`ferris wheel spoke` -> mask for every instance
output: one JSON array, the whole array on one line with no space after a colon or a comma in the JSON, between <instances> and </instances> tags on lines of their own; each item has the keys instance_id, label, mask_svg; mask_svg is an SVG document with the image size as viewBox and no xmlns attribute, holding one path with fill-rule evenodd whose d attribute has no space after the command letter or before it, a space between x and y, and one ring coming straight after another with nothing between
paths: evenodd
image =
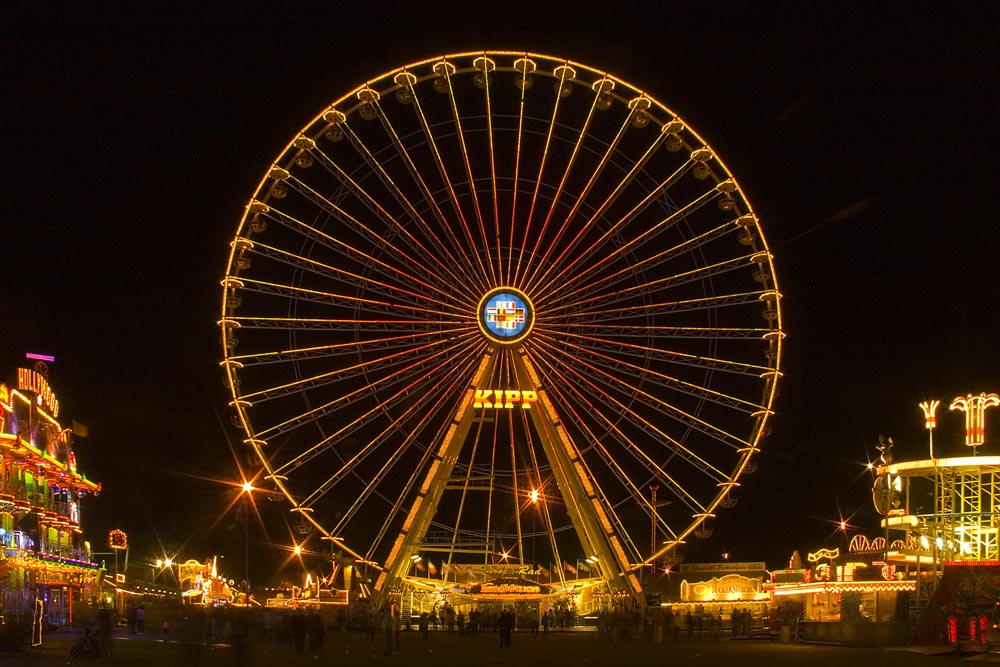
<instances>
[{"instance_id":1,"label":"ferris wheel spoke","mask_svg":"<svg viewBox=\"0 0 1000 667\"><path fill-rule=\"evenodd\" d=\"M500 208L497 175L497 166L494 130L493 108L491 102L491 79L488 71L484 74L485 82L483 90L485 106L486 130L487 134L490 171L490 189L494 227L493 232L494 243L490 243L487 238L483 247L497 254L489 264L492 276L495 284L502 284L505 280L501 277L503 271L502 264L503 256L500 223ZM470 173L470 184L474 183ZM486 235L484 222L484 240Z\"/></svg>"},{"instance_id":2,"label":"ferris wheel spoke","mask_svg":"<svg viewBox=\"0 0 1000 667\"><path fill-rule=\"evenodd\" d=\"M524 127L526 104L526 93L530 87L529 82L533 72L536 68L536 63L526 55L515 61L514 68L520 75L520 87L513 168L513 179L511 189L511 215L508 227L510 231L508 247L512 249L518 247L516 243L516 230L518 211L518 201L522 159L522 150L524 139ZM515 253L508 254L508 258L504 283L513 285L524 255L520 251L517 256L515 269Z\"/></svg>"},{"instance_id":3,"label":"ferris wheel spoke","mask_svg":"<svg viewBox=\"0 0 1000 667\"><path fill-rule=\"evenodd\" d=\"M448 201L457 220L461 225L463 235L461 239L448 225L444 225L449 231L449 235L459 256L463 257L473 276L479 277L481 289L486 289L487 270L479 253L475 251L477 246L451 177L441 155L441 151L420 101L420 95L411 87L413 94L413 109L419 122L442 184L448 195ZM442 60L438 73L447 83L447 94L451 109L456 141L466 167L469 189L472 195L475 213L482 228L482 219L475 189L475 180L472 175L472 167L469 163L467 150L454 94L451 88L451 72L454 66ZM443 222L447 217L437 204L437 200L431 194L431 190L414 168L414 177L418 179L424 191L426 200L433 208L438 219ZM473 258L478 266L472 264ZM385 123L390 122L383 116ZM482 238L485 242L485 231Z\"/></svg>"},{"instance_id":4,"label":"ferris wheel spoke","mask_svg":"<svg viewBox=\"0 0 1000 667\"><path fill-rule=\"evenodd\" d=\"M541 271L545 266L553 248L559 244L566 226L565 224L559 226L554 237L550 239L547 234L549 226L552 221L572 173L597 108L598 97L595 96L588 111L586 118L578 130L574 129L576 135L574 145L563 171L562 177L548 203L548 209L540 229L537 233L533 255L538 253L541 245L545 243L545 250L538 262L536 271ZM586 193L590 190L604 165L599 165L598 169L590 175L570 214L583 203ZM525 289L530 291L534 285L536 276L525 274ZM619 133L615 143L621 138ZM536 199L538 193L536 189Z\"/></svg>"},{"instance_id":5,"label":"ferris wheel spoke","mask_svg":"<svg viewBox=\"0 0 1000 667\"><path fill-rule=\"evenodd\" d=\"M402 217L391 214L374 194L352 178L327 153L317 150L316 154L321 157L320 164L340 182L375 219L384 223L389 231L400 236L414 254L422 258L421 267L436 266L438 271L443 272L454 278L451 267L455 266L455 259L444 253L449 262L445 262L435 253L427 248L443 249L436 236L403 193L400 187L379 164L380 181L392 199L405 210L406 214L427 237L429 242L416 238L397 218ZM387 234L379 234L339 207L335 210L346 217L355 225L365 238L372 240L377 247L385 246L404 259L410 259L408 254L386 240ZM365 160L370 159L370 152L364 149ZM414 264L418 264L417 260L411 259Z\"/></svg>"},{"instance_id":6,"label":"ferris wheel spoke","mask_svg":"<svg viewBox=\"0 0 1000 667\"><path fill-rule=\"evenodd\" d=\"M332 214L342 221L349 224L351 229L359 234L363 239L376 246L391 249L395 260L400 262L416 272L435 275L426 264L419 261L383 235L378 234L339 205L314 190L303 181L290 175L285 181L293 186L293 190L311 202L321 210ZM348 244L334 240L330 235L324 234L279 208L268 206L263 218L272 220L309 240L321 243L351 260L358 261L359 257L368 262L370 256L357 250ZM437 264L440 269L447 271L448 267L432 255L430 264ZM401 240L408 241L411 237L403 236ZM427 253L419 253L426 257ZM250 241L255 246L257 242ZM413 249L420 251L419 247ZM400 273L397 269L394 273Z\"/></svg>"},{"instance_id":7,"label":"ferris wheel spoke","mask_svg":"<svg viewBox=\"0 0 1000 667\"><path fill-rule=\"evenodd\" d=\"M570 366L560 355L558 350L545 345L546 356L550 364L564 371L558 375L562 382L578 384L604 399L604 404L612 406L635 427L645 433L655 435L658 440L682 454L685 460L720 481L727 476L723 472L666 433L663 428L637 412L630 404L637 401L655 409L649 413L662 417L668 417L701 433L735 451L747 446L746 442L679 409L642 391L621 378L609 376L600 369L592 366L581 360L575 358ZM591 379L591 375L577 370L576 365L592 369L603 381L599 383ZM598 406L593 405L594 414L599 415L610 425L613 421L605 415ZM624 394L627 402L617 397Z\"/></svg>"},{"instance_id":8,"label":"ferris wheel spoke","mask_svg":"<svg viewBox=\"0 0 1000 667\"><path fill-rule=\"evenodd\" d=\"M573 423L587 438L587 448L576 450L581 457L592 450L598 455L605 466L623 476L628 485L634 486L631 475L624 471L617 456L612 454L589 425L590 421L585 415L597 416L603 425L630 456L634 460L652 477L666 482L668 491L693 512L705 511L703 507L695 498L685 491L684 485L668 472L614 424L614 420L609 418L597 407L579 387L571 383L564 382L560 384L553 383L553 391L560 399ZM639 497L637 502L645 502L643 494L636 489ZM579 406L580 410L572 410L573 405Z\"/></svg>"},{"instance_id":9,"label":"ferris wheel spoke","mask_svg":"<svg viewBox=\"0 0 1000 667\"><path fill-rule=\"evenodd\" d=\"M456 354L452 346L427 357L422 357L406 366L357 388L352 387L337 399L324 402L259 431L256 437L263 438L271 438L284 435L309 423L309 420L321 416L329 416L337 411L347 409L350 405L352 400L388 386L392 386L403 382L412 383L413 379L426 376L421 367L436 360L442 364L442 371L451 366L459 365L459 361L452 358ZM461 346L464 352L475 352L477 348L475 344L466 344ZM358 377L364 377L364 372L359 372L345 376L346 381ZM357 426L367 422L358 422Z\"/></svg>"},{"instance_id":10,"label":"ferris wheel spoke","mask_svg":"<svg viewBox=\"0 0 1000 667\"><path fill-rule=\"evenodd\" d=\"M541 235L536 235L536 241L533 252L525 258L524 251L528 246L536 207L539 201L539 196L542 186L546 182L543 178L549 157L550 149L557 124L557 119L563 91L568 84L568 79L575 78L575 70L566 63L556 69L558 80L555 98L547 128L545 142L539 160L539 165L532 197L524 225L524 235L519 247L522 249L515 272L513 281L516 285L521 278L521 267L523 262L526 276L531 267L531 257L538 250Z\"/></svg>"},{"instance_id":11,"label":"ferris wheel spoke","mask_svg":"<svg viewBox=\"0 0 1000 667\"><path fill-rule=\"evenodd\" d=\"M476 245L451 178L443 161L436 139L423 111L417 91L410 83L412 98L411 104L420 123L426 144L432 155L442 186L446 189L453 211L465 234L464 240L458 237L447 222L447 218L432 193L433 191L416 167L408 151L382 108L378 106L380 120L393 139L399 152L405 159L405 163L412 177L419 187L426 203L434 213L435 217L446 231L453 248L462 264L466 266L485 289L486 271L482 263L482 259L476 251ZM474 190L474 182L470 180L469 187ZM470 258L476 259L478 271ZM457 126L456 130L461 136L461 128Z\"/></svg>"},{"instance_id":12,"label":"ferris wheel spoke","mask_svg":"<svg viewBox=\"0 0 1000 667\"><path fill-rule=\"evenodd\" d=\"M691 428L734 451L740 451L749 445L746 441L717 427L663 399L644 390L635 383L636 376L627 374L612 374L600 366L580 357L571 357L574 364L591 370L596 376L589 374L585 377L575 371L579 380L584 381L594 390L615 403L628 415L632 417L635 424L647 430L652 429L659 432L659 428L634 411L628 404L637 401L647 406L660 416L673 419L687 428ZM555 351L555 355L566 354L562 351ZM570 371L568 363L563 365Z\"/></svg>"},{"instance_id":13,"label":"ferris wheel spoke","mask_svg":"<svg viewBox=\"0 0 1000 667\"><path fill-rule=\"evenodd\" d=\"M420 360L434 356L425 354L430 350L434 350L441 354L441 345L435 341L424 345L403 347L396 351L386 351L378 358L307 377L298 377L295 381L261 390L244 394L243 400L257 403L280 398L289 394L302 392L336 384L361 375L365 375L374 368L384 371L404 363L413 364L412 358L417 355ZM377 341L365 341L370 345L377 344ZM298 360L290 362L295 364Z\"/></svg>"},{"instance_id":14,"label":"ferris wheel spoke","mask_svg":"<svg viewBox=\"0 0 1000 667\"><path fill-rule=\"evenodd\" d=\"M367 165L375 172L396 201L405 209L432 247L443 254L456 267L464 265L471 272L473 268L467 259L463 259L457 240L443 216L429 187L414 164L404 142L393 130L391 124L385 118L384 112L378 107L379 115L396 151L403 161L410 178L414 181L424 202L436 217L439 227L443 229L451 242L447 245L418 211L401 185L397 183L383 166L383 161L376 158L356 133L345 122L344 126L345 134L362 156ZM449 244L457 256L448 250Z\"/></svg>"},{"instance_id":15,"label":"ferris wheel spoke","mask_svg":"<svg viewBox=\"0 0 1000 667\"><path fill-rule=\"evenodd\" d=\"M366 276L329 264L310 259L297 254L256 243L255 254L289 266L323 280L338 279L355 286L366 293L373 293L389 299L410 299L412 303L427 302L427 295L416 292L411 289L412 283L420 284L426 282L421 280L407 281L407 276L378 274L391 279L401 279L400 283L391 283L376 279L372 276ZM443 297L448 295L438 286L445 283L439 277L435 286L426 283L428 291Z\"/></svg>"},{"instance_id":16,"label":"ferris wheel spoke","mask_svg":"<svg viewBox=\"0 0 1000 667\"><path fill-rule=\"evenodd\" d=\"M710 192L659 221L652 230L638 235L639 239L635 241L630 241L614 247L601 257L597 257L577 274L572 276L559 287L553 288L553 299L564 300L582 291L593 291L597 285L605 285L615 279L622 280L627 275L634 275L649 267L633 267L633 262L628 261L628 254L639 250L659 238L659 233L664 233L674 225L685 221L688 215L692 214L716 195ZM619 270L609 276L605 274L609 266L614 266L616 262L625 262L628 268ZM671 258L674 256L661 253L657 256ZM600 273L601 277L594 277Z\"/></svg>"},{"instance_id":17,"label":"ferris wheel spoke","mask_svg":"<svg viewBox=\"0 0 1000 667\"><path fill-rule=\"evenodd\" d=\"M400 320L384 318L378 319L279 317L267 317L239 316L226 318L225 322L240 329L272 332L279 331L327 331L348 332L365 331L369 332L430 335L437 333L443 337L452 330L444 329L429 331L427 320ZM465 322L453 331L458 332L468 332L475 331L474 327ZM436 325L455 325L459 322L435 321ZM229 359L234 359L236 355L231 355Z\"/></svg>"},{"instance_id":18,"label":"ferris wheel spoke","mask_svg":"<svg viewBox=\"0 0 1000 667\"><path fill-rule=\"evenodd\" d=\"M384 414L387 408L398 401L405 400L412 392L416 392L418 387L425 386L426 382L426 376L417 375L411 378L408 384L398 389L382 403L369 409L334 432L308 447L299 455L285 462L280 466L275 468L274 474L285 475L294 468L309 462L333 447L336 441L358 431L362 427L372 423L378 417ZM454 371L458 376L466 375L473 362L469 361ZM418 401L426 400L418 395Z\"/></svg>"},{"instance_id":19,"label":"ferris wheel spoke","mask_svg":"<svg viewBox=\"0 0 1000 667\"><path fill-rule=\"evenodd\" d=\"M587 329L599 338L618 341L625 341L635 339L647 340L651 337L661 337L665 339L723 339L760 340L773 330L768 328L676 326L644 324L630 325L622 323L618 320L602 322L595 319L587 324ZM537 330L552 335L561 335L564 331L536 324Z\"/></svg>"},{"instance_id":20,"label":"ferris wheel spoke","mask_svg":"<svg viewBox=\"0 0 1000 667\"><path fill-rule=\"evenodd\" d=\"M422 415L422 420L427 420L433 415L438 415L441 408L440 396L454 396L459 388L462 378L460 374L454 374L449 383L443 384L431 393L426 393L388 422L381 431L342 464L341 468L333 472L329 478L302 501L303 505L310 506L323 497L348 475L356 474L357 468L370 456L381 449L382 445L391 444L390 436L399 431L407 431L403 427L413 415ZM377 487L379 482L384 479L390 469L401 460L401 454L408 448L413 446L414 431L410 431L385 459L381 467L368 482L367 492ZM437 409L424 409L432 402L433 394L439 394ZM427 446L425 456L432 456L433 448ZM296 461L297 465L308 461ZM418 425L416 432L420 430Z\"/></svg>"},{"instance_id":21,"label":"ferris wheel spoke","mask_svg":"<svg viewBox=\"0 0 1000 667\"><path fill-rule=\"evenodd\" d=\"M713 390L709 387L694 383L658 371L638 362L649 360L649 354L655 355L660 351L643 346L625 346L616 344L586 346L574 344L568 340L563 340L560 344L565 347L565 353L576 357L592 359L595 365L603 367L608 375L621 374L632 377L653 378L665 389L708 400L721 406L741 411L749 415L759 412L764 406L748 400ZM617 348L622 351L615 356L601 351Z\"/></svg>"},{"instance_id":22,"label":"ferris wheel spoke","mask_svg":"<svg viewBox=\"0 0 1000 667\"><path fill-rule=\"evenodd\" d=\"M718 370L744 375L748 377L759 377L763 374L772 370L769 366L750 363L735 359L728 359L709 357L699 354L694 354L663 348L652 348L640 346L617 339L588 337L577 334L561 332L565 337L580 341L586 341L609 350L619 349L646 350L664 362L692 368ZM549 340L557 340L558 336L548 335Z\"/></svg>"},{"instance_id":23,"label":"ferris wheel spoke","mask_svg":"<svg viewBox=\"0 0 1000 667\"><path fill-rule=\"evenodd\" d=\"M607 273L580 288L584 294L595 292L602 293L616 299L625 299L636 293L646 293L664 287L674 287L677 283L670 279L682 277L676 274L672 276L662 276L671 262L704 250L712 242L726 237L737 230L737 226L730 221L724 224L666 250L635 262L628 266ZM658 277L637 285L633 284L623 290L615 289L621 284L635 281L634 276L652 274ZM739 266L744 260L749 267L755 254L749 253L729 260ZM566 297L576 296L579 300L581 294L570 294Z\"/></svg>"},{"instance_id":24,"label":"ferris wheel spoke","mask_svg":"<svg viewBox=\"0 0 1000 667\"><path fill-rule=\"evenodd\" d=\"M295 348L264 352L230 356L230 362L237 364L239 368L249 368L287 363L295 361L318 359L337 359L343 357L356 357L358 353L364 351L373 341L385 349L402 349L406 340L412 344L408 347L414 347L420 339L444 339L454 336L471 333L471 328L466 327L430 332L424 326L419 330L379 339L362 339L316 346ZM356 326L352 329L358 331L360 327ZM382 329L374 331L385 333ZM358 325L358 321L351 321Z\"/></svg>"},{"instance_id":25,"label":"ferris wheel spoke","mask_svg":"<svg viewBox=\"0 0 1000 667\"><path fill-rule=\"evenodd\" d=\"M566 276L578 265L586 266L593 257L631 221L639 220L650 206L658 202L662 202L665 195L690 168L692 162L687 162L678 167L666 178L648 192L627 211L619 215L616 222L606 230L583 251L577 250L583 240L584 233L597 221L603 217L619 199L654 154L659 144L654 142L645 154L619 182L613 190L581 226L576 237L553 263L554 267L560 267L555 275L543 286L546 291L569 280ZM691 211L699 209L701 204L696 200L691 203ZM560 266L570 255L572 259L564 266ZM672 211L675 216L680 211Z\"/></svg>"},{"instance_id":26,"label":"ferris wheel spoke","mask_svg":"<svg viewBox=\"0 0 1000 667\"><path fill-rule=\"evenodd\" d=\"M297 301L314 303L325 306L331 306L335 304L350 304L357 307L372 309L378 312L394 313L409 312L413 314L413 320L427 324L434 320L426 318L453 317L452 311L427 308L401 302L395 302L364 298L345 293L337 293L287 284L271 283L242 277L243 289L247 291L256 291L262 294L274 295Z\"/></svg>"},{"instance_id":27,"label":"ferris wheel spoke","mask_svg":"<svg viewBox=\"0 0 1000 667\"><path fill-rule=\"evenodd\" d=\"M642 295L655 295L659 292L697 283L716 277L747 269L752 263L751 258L747 256L728 259L722 261L666 276L651 278L640 284L619 289L607 288L598 290L593 284L584 294L581 290L575 290L575 300L576 308L588 307L595 308L604 304L611 304Z\"/></svg>"},{"instance_id":28,"label":"ferris wheel spoke","mask_svg":"<svg viewBox=\"0 0 1000 667\"><path fill-rule=\"evenodd\" d=\"M741 306L753 305L757 306L775 295L774 290L759 290L751 292L716 294L711 296L665 301L637 303L632 299L619 295L610 296L626 305L616 306L614 302L605 304L602 308L583 311L573 309L572 313L575 318L588 322L588 331L593 325L614 326L614 322L623 324L633 319L648 319L651 312L659 316L667 314L696 313L737 308ZM752 329L743 328L735 330L745 333L756 332L762 334L769 329ZM730 329L713 328L724 337L733 337L724 334Z\"/></svg>"},{"instance_id":29,"label":"ferris wheel spoke","mask_svg":"<svg viewBox=\"0 0 1000 667\"><path fill-rule=\"evenodd\" d=\"M610 163L634 117L634 111L624 117L615 136L608 144L598 163L593 169L571 208L564 218L554 239L547 244L545 252L540 262L540 275L530 281L524 288L528 291L537 290L544 293L551 289L551 283L545 283L546 278L563 263L567 256L575 250L580 240L589 229L594 221L615 199L632 177L644 168L662 140L662 134L657 136L641 157L618 182L600 207L581 225L577 226L575 235L562 249L558 256L549 263L549 257L561 244L562 238ZM556 196L550 207L549 217L553 216L558 198L565 184L584 138L594 110L598 108L601 97L600 93L595 96L585 125L580 134L579 139ZM593 84L594 90L603 90L611 81L605 78Z\"/></svg>"},{"instance_id":30,"label":"ferris wheel spoke","mask_svg":"<svg viewBox=\"0 0 1000 667\"><path fill-rule=\"evenodd\" d=\"M628 437L616 423L621 419L607 415L589 396L602 396L601 390L595 393L591 387L568 380L554 369L549 373L553 378L551 384L553 392L560 396L566 406L577 405L580 409L575 411L569 406L574 418L574 425L586 434L588 445L582 452L588 451L592 448L601 448L602 438L597 435L590 423L608 431L616 441L623 445L630 455L634 457L644 469L662 479L671 479L670 475ZM692 452L684 452L700 463L702 471L711 470L711 465L703 461ZM639 424L641 431L645 431L645 424L642 418L631 414L630 423ZM664 440L668 445L683 450L683 446L676 442L669 436L665 436ZM596 422L589 417L597 417Z\"/></svg>"},{"instance_id":31,"label":"ferris wheel spoke","mask_svg":"<svg viewBox=\"0 0 1000 667\"><path fill-rule=\"evenodd\" d=\"M444 67L444 76L448 85L448 95L460 153L462 157L472 210L476 220L483 250L488 250L491 246L489 241L476 187L476 179L474 175L462 122L462 118L452 86L451 76ZM487 92L489 87L490 73L496 64L484 55L481 59L475 60L474 65L482 68L482 87ZM480 253L476 252L483 275L488 276L493 284L497 284L497 277L494 264L490 262L483 264ZM470 245L473 249L480 247L473 238L458 203L458 197L452 192L454 206L463 223L469 238ZM486 95L487 100L486 115L489 120L488 91ZM426 125L426 119L421 112L421 121ZM438 155L440 168L445 168ZM491 168L493 167L492 158L492 151L490 151ZM488 144L492 146L491 136ZM495 189L495 179L493 184Z\"/></svg>"},{"instance_id":32,"label":"ferris wheel spoke","mask_svg":"<svg viewBox=\"0 0 1000 667\"><path fill-rule=\"evenodd\" d=\"M361 239L372 245L389 250L392 254L393 263L376 259L373 255L316 228L277 208L269 208L265 216L303 238L320 244L352 262L358 262L373 268L383 275L395 279L417 284L427 289L436 290L435 281L439 281L442 276L454 277L436 256L430 255L431 262L444 272L439 273L422 260L408 254L406 250L394 244L384 235L376 232L348 213L317 194L322 209L331 211L358 233ZM252 252L259 253L263 244L245 238ZM271 248L275 252L286 252L277 248ZM430 253L421 252L425 260ZM408 271L402 270L399 265L408 267Z\"/></svg>"}]
</instances>

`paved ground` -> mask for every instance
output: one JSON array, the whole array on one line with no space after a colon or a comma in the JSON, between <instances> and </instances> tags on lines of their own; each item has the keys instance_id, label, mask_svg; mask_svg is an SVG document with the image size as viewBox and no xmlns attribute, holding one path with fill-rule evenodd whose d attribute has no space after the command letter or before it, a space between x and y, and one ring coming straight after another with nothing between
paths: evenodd
<instances>
[{"instance_id":1,"label":"paved ground","mask_svg":"<svg viewBox=\"0 0 1000 667\"><path fill-rule=\"evenodd\" d=\"M385 656L383 639L367 643L361 635L330 635L319 654L297 654L289 647L277 645L255 645L244 655L229 645L197 646L154 639L119 637L114 640L111 656L97 661L70 658L69 650L75 639L69 635L47 635L44 646L19 653L0 655L0 662L14 667L93 664L122 665L158 665L184 667L250 667L268 665L394 665L412 667L489 667L494 664L523 667L639 667L679 664L708 667L716 665L739 667L945 667L983 660L984 656L972 658L952 652L877 648L863 649L755 640L686 641L656 644L649 642L613 643L594 633L553 634L547 637L516 632L510 648L500 649L496 635L461 636L438 633L423 641L414 633L403 633L400 652ZM989 661L1000 662L1000 655Z\"/></svg>"}]
</instances>

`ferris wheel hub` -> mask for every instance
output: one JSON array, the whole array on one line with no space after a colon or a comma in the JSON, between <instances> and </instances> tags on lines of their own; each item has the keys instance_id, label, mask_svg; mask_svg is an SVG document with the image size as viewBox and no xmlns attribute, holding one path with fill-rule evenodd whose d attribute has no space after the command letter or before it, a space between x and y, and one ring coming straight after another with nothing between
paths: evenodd
<instances>
[{"instance_id":1,"label":"ferris wheel hub","mask_svg":"<svg viewBox=\"0 0 1000 667\"><path fill-rule=\"evenodd\" d=\"M504 346L519 343L527 337L533 327L535 311L532 302L524 292L513 287L503 286L488 291L480 301L477 307L477 323L484 336L493 343Z\"/></svg>"}]
</instances>

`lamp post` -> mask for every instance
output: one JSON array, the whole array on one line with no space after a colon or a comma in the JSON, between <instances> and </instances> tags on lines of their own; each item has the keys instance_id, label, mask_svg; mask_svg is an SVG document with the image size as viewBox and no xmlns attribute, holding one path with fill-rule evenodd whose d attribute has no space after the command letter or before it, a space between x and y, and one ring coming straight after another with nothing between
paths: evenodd
<instances>
[{"instance_id":1,"label":"lamp post","mask_svg":"<svg viewBox=\"0 0 1000 667\"><path fill-rule=\"evenodd\" d=\"M848 533L847 534L848 524L846 520L842 518L839 523L839 529L842 535L841 544L844 547L840 559L840 580L844 582L846 575L846 565L849 552Z\"/></svg>"},{"instance_id":2,"label":"lamp post","mask_svg":"<svg viewBox=\"0 0 1000 667\"><path fill-rule=\"evenodd\" d=\"M539 493L538 489L532 489L529 494L530 500L534 506L534 509L532 513L532 550L531 557L533 566L536 561L536 553L535 549L537 536L536 538L537 523L536 525L538 509Z\"/></svg>"},{"instance_id":3,"label":"lamp post","mask_svg":"<svg viewBox=\"0 0 1000 667\"><path fill-rule=\"evenodd\" d=\"M300 566L300 581L302 581L302 591L308 590L308 577L305 572L305 566L302 558L303 548L300 544L295 544L293 547L293 553Z\"/></svg>"},{"instance_id":4,"label":"lamp post","mask_svg":"<svg viewBox=\"0 0 1000 667\"><path fill-rule=\"evenodd\" d=\"M256 489L249 480L242 483L242 492L245 496L244 517L244 564L245 576L244 581L245 603L249 606L251 587L249 568L249 516L251 508L252 498L252 492Z\"/></svg>"},{"instance_id":5,"label":"lamp post","mask_svg":"<svg viewBox=\"0 0 1000 667\"><path fill-rule=\"evenodd\" d=\"M159 575L165 570L171 572L167 582L163 585L168 588L176 584L177 591L181 594L179 574L175 577L173 569L174 561L171 557L165 557L161 559L157 559L156 566L159 570Z\"/></svg>"}]
</instances>

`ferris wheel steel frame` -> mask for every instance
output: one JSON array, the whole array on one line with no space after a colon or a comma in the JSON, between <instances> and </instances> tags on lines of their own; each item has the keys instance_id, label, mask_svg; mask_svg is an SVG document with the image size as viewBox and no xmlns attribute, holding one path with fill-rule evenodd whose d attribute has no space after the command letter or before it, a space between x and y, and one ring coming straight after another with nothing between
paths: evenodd
<instances>
[{"instance_id":1,"label":"ferris wheel steel frame","mask_svg":"<svg viewBox=\"0 0 1000 667\"><path fill-rule=\"evenodd\" d=\"M450 544L427 540L445 491L477 489L479 469L462 451L482 416L476 396L496 388L526 396L523 436L540 447L545 468L534 458L526 477L558 488L547 497L564 505L580 546L592 557L610 590L641 593L636 571L684 543L728 500L766 433L777 390L784 335L774 263L756 216L729 170L691 127L650 95L611 75L570 60L526 52L481 51L431 58L389 71L333 102L290 142L260 182L241 220L222 283L222 364L237 422L273 486L289 500L293 514L341 551L380 570L375 589L384 596L406 584L419 552L494 554L488 529L479 549L460 546L457 520ZM360 498L332 522L314 511L350 480L380 499L389 514L373 540L392 545L377 562L340 532L359 523ZM631 474L640 469L690 512L689 523L674 526ZM511 297L531 316L521 335L505 339L513 321L493 322L482 313L489 298L503 319ZM346 453L328 479L308 483L311 464L330 464L330 450L362 436L370 442ZM653 544L645 552L621 515L630 503L651 519ZM553 84L550 114L526 113L532 81ZM380 488L399 473L392 466L414 450L414 474L395 492ZM705 405L749 420L747 436L702 414ZM722 324L722 314L758 308L764 326ZM558 563L560 553L549 503L542 503L541 515ZM755 377L759 399L747 386L730 393L719 379ZM654 173L663 152L687 154L665 174ZM688 488L674 461L704 477L697 492ZM238 333L271 344L237 355ZM618 109L618 126L597 137L603 111ZM284 281L256 273L250 261L292 273ZM759 360L732 347L754 339L764 344ZM519 97L501 104L500 76L510 78ZM520 508L514 513L518 560L525 561ZM451 117L430 118L436 94L447 100ZM304 174L311 167L336 186L325 192ZM733 290L723 280L750 274L757 285ZM694 229L712 203L725 219ZM481 97L476 112L466 112L468 79ZM408 130L387 103L413 110ZM285 416L275 408L292 398L304 406ZM283 316L272 305L244 315L247 304L288 304ZM305 427L315 428L317 442L295 443ZM634 136L651 125L659 132L641 144ZM521 469L512 467L513 495L519 498ZM385 132L383 145L370 145L373 126ZM730 240L746 250L728 254L717 249ZM680 239L650 251L669 231ZM480 483L492 495L500 485L495 477ZM572 111L566 97L588 95ZM434 364L439 364L439 382L426 379ZM705 341L704 348L685 349L684 341ZM691 432L701 437L701 449L687 442ZM350 165L334 155L352 149ZM315 371L317 360L331 363L327 371ZM382 467L372 463L383 445ZM669 290L689 290L678 300Z\"/></svg>"}]
</instances>

